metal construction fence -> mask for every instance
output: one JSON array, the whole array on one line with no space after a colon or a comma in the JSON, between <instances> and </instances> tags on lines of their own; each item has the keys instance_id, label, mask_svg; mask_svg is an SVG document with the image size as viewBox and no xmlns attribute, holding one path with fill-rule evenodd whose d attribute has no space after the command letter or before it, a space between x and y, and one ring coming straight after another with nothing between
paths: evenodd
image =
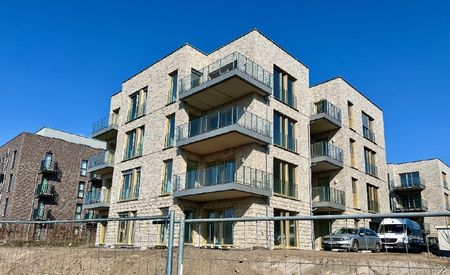
<instances>
[{"instance_id":1,"label":"metal construction fence","mask_svg":"<svg viewBox=\"0 0 450 275\"><path fill-rule=\"evenodd\" d=\"M207 218L197 218L189 211L182 215L175 215L174 210L163 216L133 216L105 219L46 221L0 221L0 274L397 274L450 274L450 212L393 213L377 214L299 216L289 212L275 211L275 216L233 217L233 212L225 210L208 211ZM417 228L405 222L405 218L417 221L421 228ZM402 221L401 225L395 224L393 220ZM389 217L392 222L382 221Z\"/></svg>"}]
</instances>

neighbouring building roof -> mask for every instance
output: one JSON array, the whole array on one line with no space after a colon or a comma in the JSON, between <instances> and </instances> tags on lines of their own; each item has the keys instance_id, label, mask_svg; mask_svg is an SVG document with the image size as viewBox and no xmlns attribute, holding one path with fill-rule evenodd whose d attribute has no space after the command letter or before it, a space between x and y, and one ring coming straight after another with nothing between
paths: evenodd
<instances>
[{"instance_id":1,"label":"neighbouring building roof","mask_svg":"<svg viewBox=\"0 0 450 275\"><path fill-rule=\"evenodd\" d=\"M56 138L64 140L68 142L85 145L95 148L102 149L106 149L106 143L102 141L79 135L66 132L46 127L44 127L35 133L35 134L43 136L52 138Z\"/></svg>"}]
</instances>

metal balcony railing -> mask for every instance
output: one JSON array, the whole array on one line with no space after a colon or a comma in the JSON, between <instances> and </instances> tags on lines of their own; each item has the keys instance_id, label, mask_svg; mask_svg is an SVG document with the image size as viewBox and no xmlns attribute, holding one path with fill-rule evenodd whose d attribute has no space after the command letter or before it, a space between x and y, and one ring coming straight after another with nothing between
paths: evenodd
<instances>
[{"instance_id":1,"label":"metal balcony railing","mask_svg":"<svg viewBox=\"0 0 450 275\"><path fill-rule=\"evenodd\" d=\"M118 126L118 114L114 113L111 113L110 115L103 118L93 123L92 130L92 135L94 135L99 132L107 128L115 126Z\"/></svg>"},{"instance_id":2,"label":"metal balcony railing","mask_svg":"<svg viewBox=\"0 0 450 275\"><path fill-rule=\"evenodd\" d=\"M131 108L128 113L128 117L127 122L129 122L136 119L141 117L145 115L146 113L146 103L138 105L136 108Z\"/></svg>"},{"instance_id":3,"label":"metal balcony railing","mask_svg":"<svg viewBox=\"0 0 450 275\"><path fill-rule=\"evenodd\" d=\"M312 115L321 114L323 113L336 120L340 122L342 121L341 109L340 109L331 103L326 100L322 100L312 105Z\"/></svg>"},{"instance_id":4,"label":"metal balcony railing","mask_svg":"<svg viewBox=\"0 0 450 275\"><path fill-rule=\"evenodd\" d=\"M312 194L313 198L312 199L313 203L316 202L331 202L329 203L345 206L345 192L341 190L326 186L322 186L318 187L313 187L312 190Z\"/></svg>"},{"instance_id":5,"label":"metal balcony railing","mask_svg":"<svg viewBox=\"0 0 450 275\"><path fill-rule=\"evenodd\" d=\"M319 142L311 145L311 157L313 158L326 156L331 158L339 162L343 162L343 150L329 143L325 142Z\"/></svg>"},{"instance_id":6,"label":"metal balcony railing","mask_svg":"<svg viewBox=\"0 0 450 275\"><path fill-rule=\"evenodd\" d=\"M363 134L364 138L365 138L373 142L375 142L375 135L373 131L367 127L365 126L363 126Z\"/></svg>"},{"instance_id":7,"label":"metal balcony railing","mask_svg":"<svg viewBox=\"0 0 450 275\"><path fill-rule=\"evenodd\" d=\"M109 204L110 202L110 189L101 189L103 190L99 190L91 191L87 192L84 203L85 205L101 203Z\"/></svg>"},{"instance_id":8,"label":"metal balcony railing","mask_svg":"<svg viewBox=\"0 0 450 275\"><path fill-rule=\"evenodd\" d=\"M394 210L399 211L415 211L413 210L420 211L426 211L428 208L428 204L426 200L420 198L414 199L403 199L399 198L399 199L393 201Z\"/></svg>"},{"instance_id":9,"label":"metal balcony railing","mask_svg":"<svg viewBox=\"0 0 450 275\"><path fill-rule=\"evenodd\" d=\"M47 184L40 183L37 187L35 192L36 196L57 196L58 194L56 191L55 185L47 183Z\"/></svg>"},{"instance_id":10,"label":"metal balcony railing","mask_svg":"<svg viewBox=\"0 0 450 275\"><path fill-rule=\"evenodd\" d=\"M115 152L111 150L107 151L105 151L101 153L90 158L88 162L88 168L91 169L95 167L107 164L112 165L114 164Z\"/></svg>"},{"instance_id":11,"label":"metal balcony railing","mask_svg":"<svg viewBox=\"0 0 450 275\"><path fill-rule=\"evenodd\" d=\"M425 179L421 177L419 178L413 179L413 181L411 182L402 182L400 178L399 178L395 180L391 180L390 183L391 190L405 190L424 189L425 187Z\"/></svg>"},{"instance_id":12,"label":"metal balcony railing","mask_svg":"<svg viewBox=\"0 0 450 275\"><path fill-rule=\"evenodd\" d=\"M232 163L228 163L228 164L210 167L191 171L186 173L180 174L174 176L174 191L178 191L217 185L231 183L235 183L266 190L271 190L271 183L272 175L264 171L248 167L242 165L237 167Z\"/></svg>"},{"instance_id":13,"label":"metal balcony railing","mask_svg":"<svg viewBox=\"0 0 450 275\"><path fill-rule=\"evenodd\" d=\"M180 87L179 91L180 95L187 92L196 87L224 74L233 70L238 70L242 72L270 88L273 88L273 75L268 71L238 52L235 52L231 54L185 77L180 80Z\"/></svg>"},{"instance_id":14,"label":"metal balcony railing","mask_svg":"<svg viewBox=\"0 0 450 275\"><path fill-rule=\"evenodd\" d=\"M177 127L177 141L183 140L202 134L221 128L235 124L261 135L271 138L272 134L272 125L269 121L249 112L242 106L233 106L193 120L188 123L181 125Z\"/></svg>"}]
</instances>

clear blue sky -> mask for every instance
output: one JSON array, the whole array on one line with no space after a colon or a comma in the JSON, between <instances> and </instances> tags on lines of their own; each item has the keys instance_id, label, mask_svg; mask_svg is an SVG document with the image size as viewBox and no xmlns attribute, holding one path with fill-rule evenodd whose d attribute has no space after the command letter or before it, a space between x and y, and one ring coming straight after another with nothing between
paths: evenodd
<instances>
[{"instance_id":1,"label":"clear blue sky","mask_svg":"<svg viewBox=\"0 0 450 275\"><path fill-rule=\"evenodd\" d=\"M339 75L346 79L380 106L384 111L388 161L397 162L434 157L438 157L450 164L450 1L294 1L290 4L279 1L242 1L224 1L219 5L209 1L158 1L158 5L145 1L2 1L0 5L0 106L2 121L0 125L0 145L23 131L37 131L42 125L89 136L92 122L108 114L110 96L121 88L121 82L187 41L206 53L256 27L310 67L310 83L314 84Z\"/></svg>"}]
</instances>

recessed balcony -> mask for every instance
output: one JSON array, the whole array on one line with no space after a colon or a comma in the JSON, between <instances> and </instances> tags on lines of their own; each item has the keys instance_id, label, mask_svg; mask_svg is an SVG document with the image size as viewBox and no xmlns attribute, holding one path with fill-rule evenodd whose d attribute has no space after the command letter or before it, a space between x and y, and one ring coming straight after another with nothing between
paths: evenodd
<instances>
[{"instance_id":1,"label":"recessed balcony","mask_svg":"<svg viewBox=\"0 0 450 275\"><path fill-rule=\"evenodd\" d=\"M114 158L115 152L110 150L111 151L105 151L101 153L90 158L88 162L88 171L92 173L94 172L99 175L102 175L112 173L114 164Z\"/></svg>"},{"instance_id":2,"label":"recessed balcony","mask_svg":"<svg viewBox=\"0 0 450 275\"><path fill-rule=\"evenodd\" d=\"M331 131L341 128L341 120L342 122L341 110L326 100L323 100L313 104L312 113L310 120L310 129L311 135L319 134L320 133Z\"/></svg>"},{"instance_id":3,"label":"recessed balcony","mask_svg":"<svg viewBox=\"0 0 450 275\"><path fill-rule=\"evenodd\" d=\"M254 93L264 96L271 95L273 84L273 75L268 71L238 52L235 52L199 70L195 70L191 74L180 81L179 99L196 108L202 110L212 109L239 98Z\"/></svg>"},{"instance_id":4,"label":"recessed balcony","mask_svg":"<svg viewBox=\"0 0 450 275\"><path fill-rule=\"evenodd\" d=\"M343 168L343 150L329 143L325 142L319 142L311 145L311 152L312 172L318 172L329 171Z\"/></svg>"},{"instance_id":5,"label":"recessed balcony","mask_svg":"<svg viewBox=\"0 0 450 275\"><path fill-rule=\"evenodd\" d=\"M323 212L336 212L345 211L345 192L331 187L325 186L318 187L312 187L312 205L314 213Z\"/></svg>"},{"instance_id":6,"label":"recessed balcony","mask_svg":"<svg viewBox=\"0 0 450 275\"><path fill-rule=\"evenodd\" d=\"M101 140L106 141L114 139L117 135L118 127L118 114L114 113L112 113L112 114L101 119L93 123L92 136L94 138Z\"/></svg>"},{"instance_id":7,"label":"recessed balcony","mask_svg":"<svg viewBox=\"0 0 450 275\"><path fill-rule=\"evenodd\" d=\"M83 207L83 209L88 209L99 210L108 209L110 204L110 189L102 188L104 189L96 189L87 193L85 199Z\"/></svg>"},{"instance_id":8,"label":"recessed balcony","mask_svg":"<svg viewBox=\"0 0 450 275\"><path fill-rule=\"evenodd\" d=\"M225 109L191 121L188 123L177 127L177 146L191 152L202 155L220 151L252 143L262 144L270 144L272 135L272 126L270 122L260 117L245 110L245 108L238 106L234 106Z\"/></svg>"},{"instance_id":9,"label":"recessed balcony","mask_svg":"<svg viewBox=\"0 0 450 275\"><path fill-rule=\"evenodd\" d=\"M416 212L427 211L428 209L428 204L426 200L420 198L414 199L406 199L398 198L395 200L394 198L393 203L393 211L396 212Z\"/></svg>"},{"instance_id":10,"label":"recessed balcony","mask_svg":"<svg viewBox=\"0 0 450 275\"><path fill-rule=\"evenodd\" d=\"M407 182L403 181L403 183L400 179L396 180L392 180L390 183L391 189L391 191L398 192L419 191L421 191L425 189L425 181L423 178L419 177L414 179L412 182Z\"/></svg>"},{"instance_id":11,"label":"recessed balcony","mask_svg":"<svg viewBox=\"0 0 450 275\"><path fill-rule=\"evenodd\" d=\"M272 195L271 183L272 175L264 171L244 166L236 167L233 162L229 164L191 171L187 173L176 175L174 177L174 188L173 197L178 198L195 201L210 201L239 198L251 196L268 197Z\"/></svg>"}]
</instances>

